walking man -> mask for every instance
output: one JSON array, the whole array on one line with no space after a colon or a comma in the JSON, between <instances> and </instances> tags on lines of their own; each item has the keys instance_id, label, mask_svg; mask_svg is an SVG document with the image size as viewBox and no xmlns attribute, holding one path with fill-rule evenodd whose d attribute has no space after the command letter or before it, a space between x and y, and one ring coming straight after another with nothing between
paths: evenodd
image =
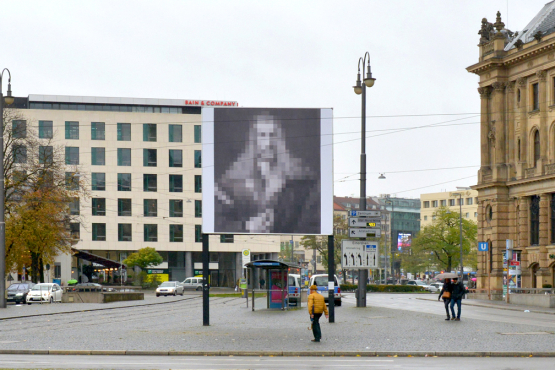
<instances>
[{"instance_id":1,"label":"walking man","mask_svg":"<svg viewBox=\"0 0 555 370\"><path fill-rule=\"evenodd\" d=\"M463 296L467 293L466 288L461 280L460 282L455 276L452 285L451 300L450 307L452 316L450 320L460 321L461 311L461 305ZM455 312L454 307L455 303L457 306L457 314L455 317Z\"/></svg>"},{"instance_id":2,"label":"walking man","mask_svg":"<svg viewBox=\"0 0 555 370\"><path fill-rule=\"evenodd\" d=\"M314 337L313 342L319 342L322 336L320 327L319 320L323 313L325 313L325 316L328 320L329 316L328 310L325 303L324 297L317 292L317 286L313 284L310 288L310 294L308 298L308 309L312 322L312 329Z\"/></svg>"}]
</instances>

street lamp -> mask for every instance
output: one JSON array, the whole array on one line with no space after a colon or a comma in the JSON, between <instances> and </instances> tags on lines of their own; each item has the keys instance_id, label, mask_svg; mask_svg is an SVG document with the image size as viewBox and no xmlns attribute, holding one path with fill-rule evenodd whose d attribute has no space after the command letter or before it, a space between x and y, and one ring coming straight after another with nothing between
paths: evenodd
<instances>
[{"instance_id":1,"label":"street lamp","mask_svg":"<svg viewBox=\"0 0 555 370\"><path fill-rule=\"evenodd\" d=\"M4 143L3 137L4 131L4 121L3 112L4 100L7 105L13 104L14 100L11 89L11 72L5 67L0 74L0 121L2 126L0 134L0 308L6 308L5 288L5 236L4 197L4 149L3 151ZM8 74L8 88L6 97L4 99L2 92L2 79L6 70Z\"/></svg>"},{"instance_id":2,"label":"street lamp","mask_svg":"<svg viewBox=\"0 0 555 370\"><path fill-rule=\"evenodd\" d=\"M372 77L370 63L370 56L369 52L365 52L364 58L359 58L358 65L358 70L356 83L354 87L354 92L358 95L362 95L361 122L361 152L360 163L361 167L360 178L360 209L365 212L366 208L366 160L365 145L366 123L366 87L370 88L374 85L375 79ZM368 270L359 269L359 279L357 301L357 307L366 307L366 283ZM361 61L363 72L366 65L367 67L367 71L364 80L364 87L361 83ZM368 61L366 61L366 57L368 57Z\"/></svg>"},{"instance_id":3,"label":"street lamp","mask_svg":"<svg viewBox=\"0 0 555 370\"><path fill-rule=\"evenodd\" d=\"M451 193L451 195L459 196L460 216L460 220L459 224L460 228L460 267L461 281L462 283L464 279L463 270L463 256L462 235L462 192L458 192L460 193Z\"/></svg>"}]
</instances>

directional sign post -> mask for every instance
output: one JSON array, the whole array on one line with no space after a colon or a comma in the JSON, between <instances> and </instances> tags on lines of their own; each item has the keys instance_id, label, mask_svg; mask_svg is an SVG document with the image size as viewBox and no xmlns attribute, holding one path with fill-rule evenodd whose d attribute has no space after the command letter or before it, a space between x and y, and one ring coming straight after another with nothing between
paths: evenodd
<instances>
[{"instance_id":1,"label":"directional sign post","mask_svg":"<svg viewBox=\"0 0 555 370\"><path fill-rule=\"evenodd\" d=\"M354 238L378 237L382 236L381 235L381 229L379 228L349 228L349 237Z\"/></svg>"},{"instance_id":2,"label":"directional sign post","mask_svg":"<svg viewBox=\"0 0 555 370\"><path fill-rule=\"evenodd\" d=\"M378 227L378 229L381 225L381 219L379 218L356 217L355 217L351 218L349 218L349 226L352 227L369 227L373 228Z\"/></svg>"},{"instance_id":3,"label":"directional sign post","mask_svg":"<svg viewBox=\"0 0 555 370\"><path fill-rule=\"evenodd\" d=\"M359 211L351 210L349 216L352 217L380 217L381 212L379 211Z\"/></svg>"},{"instance_id":4,"label":"directional sign post","mask_svg":"<svg viewBox=\"0 0 555 370\"><path fill-rule=\"evenodd\" d=\"M342 240L342 267L346 269L364 269L368 268L370 269L378 267L379 260L378 249L378 243L365 241L346 240Z\"/></svg>"}]
</instances>

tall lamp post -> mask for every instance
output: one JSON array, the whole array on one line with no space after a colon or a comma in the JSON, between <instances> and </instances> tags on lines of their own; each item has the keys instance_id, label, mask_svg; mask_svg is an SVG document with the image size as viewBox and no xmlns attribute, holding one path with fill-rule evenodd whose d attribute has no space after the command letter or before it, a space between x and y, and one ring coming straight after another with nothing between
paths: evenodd
<instances>
[{"instance_id":1,"label":"tall lamp post","mask_svg":"<svg viewBox=\"0 0 555 370\"><path fill-rule=\"evenodd\" d=\"M0 308L6 308L6 303L5 292L6 288L5 283L5 278L6 274L5 267L5 229L4 206L4 157L3 152L4 142L3 138L4 130L4 119L3 112L4 100L7 105L11 105L14 101L11 89L11 72L5 67L0 74L0 121L2 125L0 136ZM5 99L2 93L2 79L6 70L8 74L8 88Z\"/></svg>"},{"instance_id":2,"label":"tall lamp post","mask_svg":"<svg viewBox=\"0 0 555 370\"><path fill-rule=\"evenodd\" d=\"M459 224L460 228L460 267L461 281L462 283L464 279L463 270L463 256L462 235L462 192L457 192L459 193L452 193L452 195L459 196L460 216Z\"/></svg>"},{"instance_id":3,"label":"tall lamp post","mask_svg":"<svg viewBox=\"0 0 555 370\"><path fill-rule=\"evenodd\" d=\"M353 86L354 92L358 95L362 95L361 122L361 152L360 163L361 167L360 174L360 211L366 211L366 162L365 143L366 121L366 87L370 88L373 86L376 79L372 77L370 62L370 56L369 52L365 52L364 58L359 58L358 67L357 80L355 86ZM366 307L366 285L368 270L363 270L359 270L357 303L357 307ZM361 61L362 63L363 74L365 66L367 67L366 75L363 80L364 84L363 86L361 82ZM366 61L366 57L368 57L368 61Z\"/></svg>"}]
</instances>

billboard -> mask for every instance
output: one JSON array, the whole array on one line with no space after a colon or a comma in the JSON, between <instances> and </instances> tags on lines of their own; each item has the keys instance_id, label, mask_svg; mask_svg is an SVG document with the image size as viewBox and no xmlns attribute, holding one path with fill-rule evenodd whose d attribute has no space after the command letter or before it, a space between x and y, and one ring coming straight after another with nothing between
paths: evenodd
<instances>
[{"instance_id":1,"label":"billboard","mask_svg":"<svg viewBox=\"0 0 555 370\"><path fill-rule=\"evenodd\" d=\"M398 237L397 239L398 241L397 246L399 251L400 251L406 248L410 248L411 246L412 238L412 234L408 233L398 233Z\"/></svg>"},{"instance_id":2,"label":"billboard","mask_svg":"<svg viewBox=\"0 0 555 370\"><path fill-rule=\"evenodd\" d=\"M203 209L203 233L248 234L302 234L329 235L333 233L332 109L254 108L204 108L202 112L202 138L203 166L202 177Z\"/></svg>"}]
</instances>

